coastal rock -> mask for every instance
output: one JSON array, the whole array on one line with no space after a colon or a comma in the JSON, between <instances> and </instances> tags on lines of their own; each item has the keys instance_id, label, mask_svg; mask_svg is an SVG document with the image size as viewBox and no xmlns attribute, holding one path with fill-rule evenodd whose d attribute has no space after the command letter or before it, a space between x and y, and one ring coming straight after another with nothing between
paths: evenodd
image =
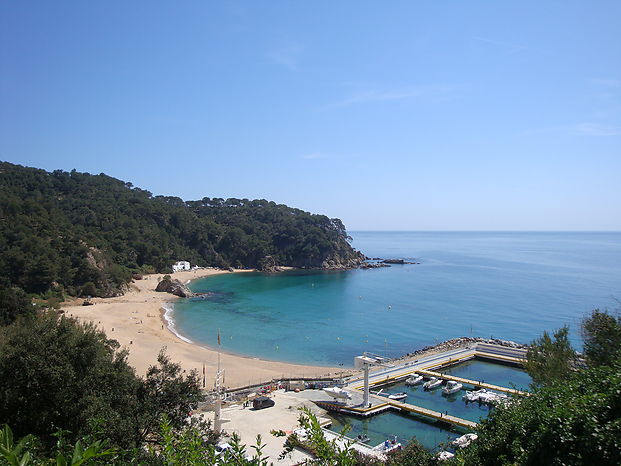
<instances>
[{"instance_id":1,"label":"coastal rock","mask_svg":"<svg viewBox=\"0 0 621 466\"><path fill-rule=\"evenodd\" d=\"M407 261L403 259L384 259L382 262L386 264L396 264L400 265L409 264L418 264L420 263L416 262Z\"/></svg>"},{"instance_id":2,"label":"coastal rock","mask_svg":"<svg viewBox=\"0 0 621 466\"><path fill-rule=\"evenodd\" d=\"M474 343L482 343L493 344L513 348L528 349L528 345L506 340L496 339L488 339L477 337L459 337L442 342L436 345L427 346L407 354L399 359L415 356L431 350L438 351L446 351L464 347Z\"/></svg>"},{"instance_id":3,"label":"coastal rock","mask_svg":"<svg viewBox=\"0 0 621 466\"><path fill-rule=\"evenodd\" d=\"M344 257L338 254L335 254L327 258L322 262L321 267L322 269L331 270L344 270L358 268L365 262L366 258L362 253L356 251L355 255L351 256L351 255Z\"/></svg>"},{"instance_id":4,"label":"coastal rock","mask_svg":"<svg viewBox=\"0 0 621 466\"><path fill-rule=\"evenodd\" d=\"M183 283L176 279L172 279L169 275L166 275L158 284L155 291L160 292L167 292L177 296L186 298L189 297L193 297L194 293L187 288Z\"/></svg>"},{"instance_id":5,"label":"coastal rock","mask_svg":"<svg viewBox=\"0 0 621 466\"><path fill-rule=\"evenodd\" d=\"M380 262L363 262L360 266L361 269L368 269L379 268L390 267L390 265L386 263Z\"/></svg>"},{"instance_id":6,"label":"coastal rock","mask_svg":"<svg viewBox=\"0 0 621 466\"><path fill-rule=\"evenodd\" d=\"M268 255L259 260L257 270L268 273L275 273L283 270L278 266L274 257Z\"/></svg>"}]
</instances>

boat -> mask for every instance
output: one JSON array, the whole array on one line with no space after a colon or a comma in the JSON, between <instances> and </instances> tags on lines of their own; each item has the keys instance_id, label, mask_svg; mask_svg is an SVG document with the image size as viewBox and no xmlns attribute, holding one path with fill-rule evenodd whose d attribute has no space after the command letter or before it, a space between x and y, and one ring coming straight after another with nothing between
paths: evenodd
<instances>
[{"instance_id":1,"label":"boat","mask_svg":"<svg viewBox=\"0 0 621 466\"><path fill-rule=\"evenodd\" d=\"M422 375L412 375L406 379L405 384L409 386L414 386L419 384L423 382L424 378Z\"/></svg>"},{"instance_id":2,"label":"boat","mask_svg":"<svg viewBox=\"0 0 621 466\"><path fill-rule=\"evenodd\" d=\"M336 399L350 399L352 398L351 394L347 391L343 389L336 387L331 387L329 388L323 388L323 391L330 396Z\"/></svg>"},{"instance_id":3,"label":"boat","mask_svg":"<svg viewBox=\"0 0 621 466\"><path fill-rule=\"evenodd\" d=\"M427 390L431 390L437 388L442 384L442 380L435 377L431 377L428 381L423 384L424 389Z\"/></svg>"},{"instance_id":4,"label":"boat","mask_svg":"<svg viewBox=\"0 0 621 466\"><path fill-rule=\"evenodd\" d=\"M460 448L464 448L471 444L470 443L478 438L477 434L471 433L469 433L459 437L452 442L451 443L455 446Z\"/></svg>"},{"instance_id":5,"label":"boat","mask_svg":"<svg viewBox=\"0 0 621 466\"><path fill-rule=\"evenodd\" d=\"M404 399L407 398L407 393L401 392L397 393L388 395L389 400L390 399L399 401Z\"/></svg>"},{"instance_id":6,"label":"boat","mask_svg":"<svg viewBox=\"0 0 621 466\"><path fill-rule=\"evenodd\" d=\"M454 457L454 454L450 452L446 451L440 451L436 456L436 458L440 461L445 461L450 459Z\"/></svg>"},{"instance_id":7,"label":"boat","mask_svg":"<svg viewBox=\"0 0 621 466\"><path fill-rule=\"evenodd\" d=\"M390 453L394 451L402 449L402 443L397 442L397 438L395 435L392 440L390 439L385 440L385 441L373 448L373 450L383 453Z\"/></svg>"},{"instance_id":8,"label":"boat","mask_svg":"<svg viewBox=\"0 0 621 466\"><path fill-rule=\"evenodd\" d=\"M442 390L442 394L446 396L457 393L458 392L462 389L463 385L462 384L455 381L448 381L446 385Z\"/></svg>"},{"instance_id":9,"label":"boat","mask_svg":"<svg viewBox=\"0 0 621 466\"><path fill-rule=\"evenodd\" d=\"M359 434L356 438L357 441L361 443L367 443L371 440L370 439L367 435L363 434Z\"/></svg>"},{"instance_id":10,"label":"boat","mask_svg":"<svg viewBox=\"0 0 621 466\"><path fill-rule=\"evenodd\" d=\"M479 403L487 404L492 405L497 403L502 397L502 396L496 393L489 391L480 394L478 399Z\"/></svg>"},{"instance_id":11,"label":"boat","mask_svg":"<svg viewBox=\"0 0 621 466\"><path fill-rule=\"evenodd\" d=\"M506 394L501 394L489 391L480 395L478 401L481 403L492 405L496 405L507 402L509 399Z\"/></svg>"},{"instance_id":12,"label":"boat","mask_svg":"<svg viewBox=\"0 0 621 466\"><path fill-rule=\"evenodd\" d=\"M479 401L481 395L485 394L487 392L486 389L482 389L478 390L468 391L466 393L462 398L464 401L468 402L472 402Z\"/></svg>"}]
</instances>

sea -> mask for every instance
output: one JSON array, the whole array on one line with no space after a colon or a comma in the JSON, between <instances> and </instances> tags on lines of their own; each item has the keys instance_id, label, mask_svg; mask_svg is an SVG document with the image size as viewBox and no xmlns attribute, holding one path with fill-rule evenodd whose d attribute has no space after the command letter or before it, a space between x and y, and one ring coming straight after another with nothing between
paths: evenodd
<instances>
[{"instance_id":1,"label":"sea","mask_svg":"<svg viewBox=\"0 0 621 466\"><path fill-rule=\"evenodd\" d=\"M569 325L572 344L581 350L580 322L594 308L620 311L621 287L621 233L521 232L382 232L357 231L351 233L353 246L369 257L396 258L417 263L365 270L333 271L292 271L278 274L246 273L224 274L193 281L190 286L193 291L207 293L205 297L180 300L166 314L177 334L195 343L216 348L219 341L222 351L264 359L307 364L351 367L355 356L367 351L389 357L396 357L448 339L464 336L504 339L527 344L545 331L551 332L565 325Z\"/></svg>"}]
</instances>

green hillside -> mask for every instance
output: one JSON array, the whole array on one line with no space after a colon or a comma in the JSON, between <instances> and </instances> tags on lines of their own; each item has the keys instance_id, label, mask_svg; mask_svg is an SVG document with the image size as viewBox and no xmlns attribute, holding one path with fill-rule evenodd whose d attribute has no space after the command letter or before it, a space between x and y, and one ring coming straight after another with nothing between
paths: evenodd
<instances>
[{"instance_id":1,"label":"green hillside","mask_svg":"<svg viewBox=\"0 0 621 466\"><path fill-rule=\"evenodd\" d=\"M362 256L351 248L345 228L340 220L313 214L264 200L204 198L198 201L187 201L174 197L154 196L149 192L104 174L97 175L59 170L52 172L0 162L0 288L17 287L29 293L66 293L72 295L90 295L109 296L120 293L134 272L167 272L176 260L187 260L200 266L235 267L258 267L266 256L272 256L277 264L297 267L316 268L345 268L359 265Z\"/></svg>"}]
</instances>

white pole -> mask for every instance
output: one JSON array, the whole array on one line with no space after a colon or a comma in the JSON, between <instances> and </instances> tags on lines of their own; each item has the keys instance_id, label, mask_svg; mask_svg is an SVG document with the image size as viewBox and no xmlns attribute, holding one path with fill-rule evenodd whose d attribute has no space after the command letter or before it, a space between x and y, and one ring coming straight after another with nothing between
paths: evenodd
<instances>
[{"instance_id":1,"label":"white pole","mask_svg":"<svg viewBox=\"0 0 621 466\"><path fill-rule=\"evenodd\" d=\"M363 407L366 409L369 403L369 366L366 362L364 365L364 388L363 403Z\"/></svg>"}]
</instances>

